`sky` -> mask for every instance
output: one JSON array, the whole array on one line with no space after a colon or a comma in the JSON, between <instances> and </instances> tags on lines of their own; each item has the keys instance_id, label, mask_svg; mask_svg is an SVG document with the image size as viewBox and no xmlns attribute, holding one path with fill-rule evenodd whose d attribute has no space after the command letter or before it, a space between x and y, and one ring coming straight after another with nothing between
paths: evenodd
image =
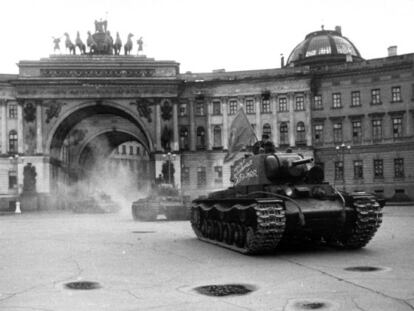
<instances>
[{"instance_id":1,"label":"sky","mask_svg":"<svg viewBox=\"0 0 414 311\"><path fill-rule=\"evenodd\" d=\"M210 72L215 69L242 70L280 68L280 54L284 54L286 59L297 44L301 42L309 32L320 30L322 25L327 29L333 29L339 24L342 28L342 34L353 42L364 59L385 57L389 46L398 45L398 54L414 53L414 0L286 0L282 1L278 0L4 0L0 2L2 14L0 21L1 50L0 55L0 74L18 73L17 63L21 60L38 60L53 54L53 37L62 37L67 31L74 42L78 30L85 42L87 31L95 32L94 21L103 19L108 21L108 28L113 36L119 31L124 44L129 33L134 34L133 54L137 53L136 39L143 37L145 55L156 60L173 60L180 63L180 72ZM61 43L61 54L66 53L63 37Z\"/></svg>"}]
</instances>

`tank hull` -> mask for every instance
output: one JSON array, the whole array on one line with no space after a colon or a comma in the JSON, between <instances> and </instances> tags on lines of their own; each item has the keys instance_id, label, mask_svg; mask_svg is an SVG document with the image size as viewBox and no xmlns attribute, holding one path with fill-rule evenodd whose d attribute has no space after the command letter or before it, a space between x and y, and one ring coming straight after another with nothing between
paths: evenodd
<instances>
[{"instance_id":1,"label":"tank hull","mask_svg":"<svg viewBox=\"0 0 414 311\"><path fill-rule=\"evenodd\" d=\"M307 199L295 200L295 204L288 200L266 198L244 199L237 198L229 199L200 199L193 201L191 213L191 225L196 235L200 240L227 248L245 254L254 254L272 252L283 246L295 244L305 241L312 241L324 244L347 248L359 248L365 246L375 234L382 221L382 207L373 196L367 195L356 197L350 197L348 203L340 200L323 200Z\"/></svg>"}]
</instances>

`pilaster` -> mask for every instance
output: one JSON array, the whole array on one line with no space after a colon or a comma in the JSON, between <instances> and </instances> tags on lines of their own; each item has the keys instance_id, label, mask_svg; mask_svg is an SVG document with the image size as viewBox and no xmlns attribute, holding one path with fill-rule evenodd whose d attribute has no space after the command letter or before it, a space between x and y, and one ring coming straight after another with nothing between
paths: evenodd
<instances>
[{"instance_id":1,"label":"pilaster","mask_svg":"<svg viewBox=\"0 0 414 311\"><path fill-rule=\"evenodd\" d=\"M294 109L294 95L293 93L289 93L287 97L289 110L289 145L292 147L296 146L295 145L295 128Z\"/></svg>"},{"instance_id":2,"label":"pilaster","mask_svg":"<svg viewBox=\"0 0 414 311\"><path fill-rule=\"evenodd\" d=\"M194 99L190 99L189 102L189 109L190 127L190 149L191 151L195 151L196 147L196 135L194 111L194 107L195 103Z\"/></svg>"},{"instance_id":3,"label":"pilaster","mask_svg":"<svg viewBox=\"0 0 414 311\"><path fill-rule=\"evenodd\" d=\"M42 149L43 143L42 124L42 101L40 100L36 102L36 153L38 154L42 154L43 152L43 147Z\"/></svg>"},{"instance_id":4,"label":"pilaster","mask_svg":"<svg viewBox=\"0 0 414 311\"><path fill-rule=\"evenodd\" d=\"M8 147L7 140L7 100L2 100L0 104L1 122L1 153L6 155Z\"/></svg>"},{"instance_id":5,"label":"pilaster","mask_svg":"<svg viewBox=\"0 0 414 311\"><path fill-rule=\"evenodd\" d=\"M173 103L173 143L172 150L174 151L178 151L179 149L179 138L178 119L178 106L177 108L178 103L179 102L175 101Z\"/></svg>"},{"instance_id":6,"label":"pilaster","mask_svg":"<svg viewBox=\"0 0 414 311\"><path fill-rule=\"evenodd\" d=\"M229 125L227 103L227 98L222 98L221 103L222 107L223 123L222 137L223 139L223 149L228 149L228 137Z\"/></svg>"},{"instance_id":7,"label":"pilaster","mask_svg":"<svg viewBox=\"0 0 414 311\"><path fill-rule=\"evenodd\" d=\"M156 134L155 132L156 138L156 146L155 150L157 151L161 151L162 150L161 141L161 120L160 105L160 101L156 101L155 108L155 116Z\"/></svg>"},{"instance_id":8,"label":"pilaster","mask_svg":"<svg viewBox=\"0 0 414 311\"><path fill-rule=\"evenodd\" d=\"M24 152L23 148L24 144L23 125L23 101L21 100L19 100L17 106L17 124L18 144L18 153L22 153Z\"/></svg>"},{"instance_id":9,"label":"pilaster","mask_svg":"<svg viewBox=\"0 0 414 311\"><path fill-rule=\"evenodd\" d=\"M272 125L273 129L272 130L272 140L275 146L278 147L280 143L279 127L277 116L277 96L276 94L272 96L271 97L271 102L272 116L273 120Z\"/></svg>"}]
</instances>

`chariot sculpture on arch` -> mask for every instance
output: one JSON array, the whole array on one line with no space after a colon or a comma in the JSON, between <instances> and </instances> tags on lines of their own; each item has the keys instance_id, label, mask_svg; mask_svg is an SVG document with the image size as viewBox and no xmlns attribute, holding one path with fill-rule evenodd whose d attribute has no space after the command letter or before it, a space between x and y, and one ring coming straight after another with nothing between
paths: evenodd
<instances>
[{"instance_id":1,"label":"chariot sculpture on arch","mask_svg":"<svg viewBox=\"0 0 414 311\"><path fill-rule=\"evenodd\" d=\"M80 54L97 55L120 55L121 49L123 46L125 55L129 55L133 48L132 33L129 33L125 44L123 45L122 41L118 32L117 31L115 41L108 29L108 21L101 18L98 22L98 20L94 20L95 31L87 30L86 45L82 39L79 30L76 35L76 40L74 44L71 40L68 32L63 35L66 37L65 46L69 53L70 54L76 54L76 48L79 49ZM55 53L60 50L59 44L60 38L52 37L53 39ZM137 42L139 51L142 51L143 42L141 37ZM88 48L88 53L86 50Z\"/></svg>"}]
</instances>

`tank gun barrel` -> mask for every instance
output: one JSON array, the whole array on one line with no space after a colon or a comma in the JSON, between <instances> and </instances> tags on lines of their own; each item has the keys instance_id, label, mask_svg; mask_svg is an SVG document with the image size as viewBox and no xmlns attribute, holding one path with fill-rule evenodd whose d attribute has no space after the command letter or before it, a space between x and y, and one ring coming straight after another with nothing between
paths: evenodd
<instances>
[{"instance_id":1,"label":"tank gun barrel","mask_svg":"<svg viewBox=\"0 0 414 311\"><path fill-rule=\"evenodd\" d=\"M292 162L292 167L294 167L300 165L309 163L313 162L313 158L306 158L308 159L297 160Z\"/></svg>"}]
</instances>

